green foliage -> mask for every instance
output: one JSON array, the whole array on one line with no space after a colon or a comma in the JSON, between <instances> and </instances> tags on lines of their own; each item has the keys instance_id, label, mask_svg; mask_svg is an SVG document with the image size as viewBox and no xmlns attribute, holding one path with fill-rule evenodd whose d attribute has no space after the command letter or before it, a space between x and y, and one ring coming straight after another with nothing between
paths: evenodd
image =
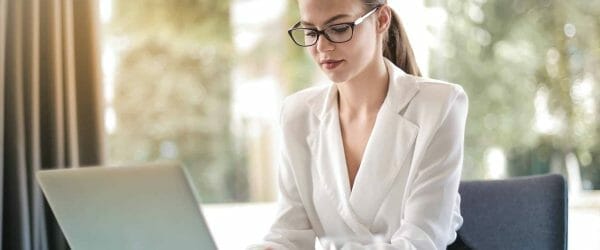
<instances>
[{"instance_id":1,"label":"green foliage","mask_svg":"<svg viewBox=\"0 0 600 250\"><path fill-rule=\"evenodd\" d=\"M187 41L199 43L209 43L215 46L224 46L224 49L231 51L231 43L226 41L231 41L231 29L229 18L230 1L190 0L134 0L132 1L114 1L114 16L111 21L110 30L111 34L121 34L130 37L140 36L143 38L150 34L154 37L168 40L172 42L176 42Z\"/></svg>"},{"instance_id":2,"label":"green foliage","mask_svg":"<svg viewBox=\"0 0 600 250\"><path fill-rule=\"evenodd\" d=\"M253 74L257 76L275 74L286 96L297 91L311 86L315 84L314 79L317 67L304 48L295 45L290 39L286 31L299 21L299 13L297 1L293 0L286 0L287 2L285 13L282 17L270 24L268 28L262 31L261 38L256 46L248 52L239 52L236 56L238 66L244 69L246 73Z\"/></svg>"},{"instance_id":3,"label":"green foliage","mask_svg":"<svg viewBox=\"0 0 600 250\"><path fill-rule=\"evenodd\" d=\"M109 139L110 158L113 163L154 161L164 159L173 159L181 161L187 166L202 194L205 202L247 200L247 183L243 159L234 147L233 140L230 130L230 106L232 51L231 31L229 21L229 1L161 1L133 0L115 2L114 18L108 26L107 34L115 40L123 42L117 45L121 50L115 81L114 105L118 125Z\"/></svg>"},{"instance_id":4,"label":"green foliage","mask_svg":"<svg viewBox=\"0 0 600 250\"><path fill-rule=\"evenodd\" d=\"M258 44L247 51L233 51L233 29L230 20L230 1L186 0L132 0L128 1L114 1L113 18L104 28L110 43L119 50L118 71L115 77L115 96L112 105L115 109L117 123L116 130L109 135L109 153L112 164L172 159L182 161L189 169L206 202L247 201L249 197L246 152L243 134L235 138L230 130L231 106L231 73L234 66L248 76L258 77L280 71L277 76L286 95L311 85L314 72L313 63L304 51L290 42L285 31L298 20L297 2L289 0L286 14L261 32Z\"/></svg>"},{"instance_id":5,"label":"green foliage","mask_svg":"<svg viewBox=\"0 0 600 250\"><path fill-rule=\"evenodd\" d=\"M431 69L433 77L444 79L461 84L469 94L471 104L467 128L465 169L464 174L466 178L482 178L484 173L482 169L485 149L498 145L509 154L509 174L518 175L538 173L541 168L550 171L548 156L557 154L561 159L569 152L583 152L576 155L587 155L598 142L599 118L591 120L583 105L573 98L573 85L587 78L593 79L594 100L598 106L600 50L600 18L600 5L597 1L519 0L448 0L444 1L428 1L430 6L439 6L448 11L448 18L441 44L433 53ZM534 130L535 114L534 101L537 93L542 88L549 93L548 107L551 113L562 121L564 128L557 133L543 136ZM600 169L600 163L589 168ZM575 30L571 37L566 34ZM547 165L540 168L538 163Z\"/></svg>"},{"instance_id":6,"label":"green foliage","mask_svg":"<svg viewBox=\"0 0 600 250\"><path fill-rule=\"evenodd\" d=\"M288 79L289 83L288 93L292 93L307 87L313 84L313 77L316 73L314 63L304 48L296 46L289 38L287 32L284 32L286 43L287 41L287 46L285 46L284 54L285 58L283 70ZM296 0L287 0L288 8L288 13L286 14L285 23L286 27L282 30L286 31L299 21L300 16L298 8L298 4Z\"/></svg>"}]
</instances>

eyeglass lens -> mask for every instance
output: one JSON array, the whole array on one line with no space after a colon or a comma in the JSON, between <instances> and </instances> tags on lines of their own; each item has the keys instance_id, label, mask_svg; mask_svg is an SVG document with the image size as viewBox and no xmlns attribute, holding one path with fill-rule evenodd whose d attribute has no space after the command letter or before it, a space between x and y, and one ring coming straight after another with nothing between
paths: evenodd
<instances>
[{"instance_id":1,"label":"eyeglass lens","mask_svg":"<svg viewBox=\"0 0 600 250\"><path fill-rule=\"evenodd\" d=\"M352 38L353 32L351 24L338 24L327 27L324 31L326 39L332 42L337 43L341 43L349 41ZM291 31L293 40L300 45L304 46L308 46L312 45L316 43L320 33L313 29L303 28L298 28Z\"/></svg>"}]
</instances>

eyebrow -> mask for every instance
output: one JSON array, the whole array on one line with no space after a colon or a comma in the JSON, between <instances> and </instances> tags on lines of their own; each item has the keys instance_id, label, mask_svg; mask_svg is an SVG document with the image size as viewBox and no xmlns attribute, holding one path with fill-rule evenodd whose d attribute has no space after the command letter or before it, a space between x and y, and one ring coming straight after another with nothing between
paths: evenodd
<instances>
[{"instance_id":1,"label":"eyebrow","mask_svg":"<svg viewBox=\"0 0 600 250\"><path fill-rule=\"evenodd\" d=\"M350 15L346 14L338 14L340 15L332 16L334 17L328 19L324 24L326 25L338 19L340 19L346 17L350 17ZM317 26L309 22L303 21L301 19L300 23L303 25L310 26Z\"/></svg>"}]
</instances>

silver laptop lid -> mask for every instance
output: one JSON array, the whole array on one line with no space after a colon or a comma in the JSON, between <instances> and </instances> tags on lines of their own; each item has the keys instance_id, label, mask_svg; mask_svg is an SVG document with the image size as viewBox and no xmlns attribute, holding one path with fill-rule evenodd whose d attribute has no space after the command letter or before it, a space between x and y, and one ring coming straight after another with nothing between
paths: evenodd
<instances>
[{"instance_id":1,"label":"silver laptop lid","mask_svg":"<svg viewBox=\"0 0 600 250\"><path fill-rule=\"evenodd\" d=\"M142 166L122 167L88 167L84 168L38 171L37 179L72 249L76 250L111 249L217 249L201 211L197 193L184 168L178 164L169 163Z\"/></svg>"}]
</instances>

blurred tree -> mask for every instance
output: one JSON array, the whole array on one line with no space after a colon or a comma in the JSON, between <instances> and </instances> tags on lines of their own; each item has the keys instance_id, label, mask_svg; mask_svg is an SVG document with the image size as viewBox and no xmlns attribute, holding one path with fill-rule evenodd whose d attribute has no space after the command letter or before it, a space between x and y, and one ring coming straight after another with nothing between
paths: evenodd
<instances>
[{"instance_id":1,"label":"blurred tree","mask_svg":"<svg viewBox=\"0 0 600 250\"><path fill-rule=\"evenodd\" d=\"M550 171L553 154L562 158L573 151L579 158L589 156L594 145L598 145L598 130L599 122L595 107L589 105L589 100L598 103L599 74L597 69L600 62L600 20L600 5L599 1L517 0L431 0L426 4L446 11L447 21L442 30L440 45L433 50L431 72L434 77L460 83L468 92L471 104L467 127L465 165L465 178L480 178L485 175L484 154L486 149L499 146L506 152L509 159L508 174L523 175ZM536 120L536 106L547 106L552 116L560 120L560 125L556 130L543 133L535 130ZM590 160L582 162L584 167L600 169L599 165ZM596 94L584 93L587 88L594 90ZM545 94L548 96L547 101L539 98Z\"/></svg>"},{"instance_id":2,"label":"blurred tree","mask_svg":"<svg viewBox=\"0 0 600 250\"><path fill-rule=\"evenodd\" d=\"M283 70L288 87L286 89L288 93L292 93L310 86L316 84L315 79L315 75L318 73L314 63L304 48L297 46L289 37L287 31L300 20L300 17L297 0L287 0L287 12L284 20L282 29L286 44L282 59Z\"/></svg>"},{"instance_id":3,"label":"blurred tree","mask_svg":"<svg viewBox=\"0 0 600 250\"><path fill-rule=\"evenodd\" d=\"M115 164L130 162L143 162L167 159L173 159L183 162L192 174L196 185L200 188L204 202L247 201L247 180L242 155L234 149L230 128L230 95L231 81L230 76L233 53L229 12L229 1L189 0L132 0L128 1L114 1L113 16L106 31L114 46L120 49L116 74L114 105L117 124L114 133L109 135L110 160Z\"/></svg>"},{"instance_id":4,"label":"blurred tree","mask_svg":"<svg viewBox=\"0 0 600 250\"><path fill-rule=\"evenodd\" d=\"M463 175L467 178L479 178L485 176L484 155L487 148L500 146L505 149L513 147L530 147L534 141L534 132L530 129L533 125L534 109L532 103L524 103L523 100L532 100L535 94L535 65L541 60L532 53L534 46L530 41L514 37L510 31L519 26L511 11L502 9L502 4L498 9L484 12L483 5L485 1L470 1L448 0L439 3L447 12L447 24L442 30L440 46L432 51L430 71L432 76L461 84L469 94L470 107L467 125L465 148L465 161Z\"/></svg>"},{"instance_id":5,"label":"blurred tree","mask_svg":"<svg viewBox=\"0 0 600 250\"><path fill-rule=\"evenodd\" d=\"M235 24L234 33L242 37L246 35L257 36L256 42L251 39L243 44L236 44L240 48L236 51L235 70L237 77L244 79L235 83L237 88L247 84L265 85L269 81L275 81L276 92L286 96L298 90L311 86L314 82L315 65L302 48L298 47L290 40L286 31L298 20L298 8L296 0L287 0L282 3L276 3L270 4L274 9L270 10L269 17L260 17L252 22ZM274 166L274 159L278 158L279 153L277 148L272 145L280 134L275 123L276 118L258 117L248 114L244 114L236 129L238 133L236 140L243 140L246 144L240 144L241 149L247 156L247 162L250 196L251 201L264 201L273 200L276 196L275 174L277 166ZM242 0L232 1L242 6L251 4ZM271 110L273 117L278 117L279 108ZM265 4L269 1L253 1L253 4ZM247 97L252 99L257 97Z\"/></svg>"},{"instance_id":6,"label":"blurred tree","mask_svg":"<svg viewBox=\"0 0 600 250\"><path fill-rule=\"evenodd\" d=\"M315 80L317 72L316 66L304 48L295 45L290 39L286 31L299 21L299 15L298 4L296 0L286 0L285 14L273 22L269 23L266 28L262 33L257 45L246 53L239 53L235 56L240 59L237 63L241 68L258 76L263 75L267 75L275 73L286 96L297 91L311 86L316 83Z\"/></svg>"}]
</instances>

